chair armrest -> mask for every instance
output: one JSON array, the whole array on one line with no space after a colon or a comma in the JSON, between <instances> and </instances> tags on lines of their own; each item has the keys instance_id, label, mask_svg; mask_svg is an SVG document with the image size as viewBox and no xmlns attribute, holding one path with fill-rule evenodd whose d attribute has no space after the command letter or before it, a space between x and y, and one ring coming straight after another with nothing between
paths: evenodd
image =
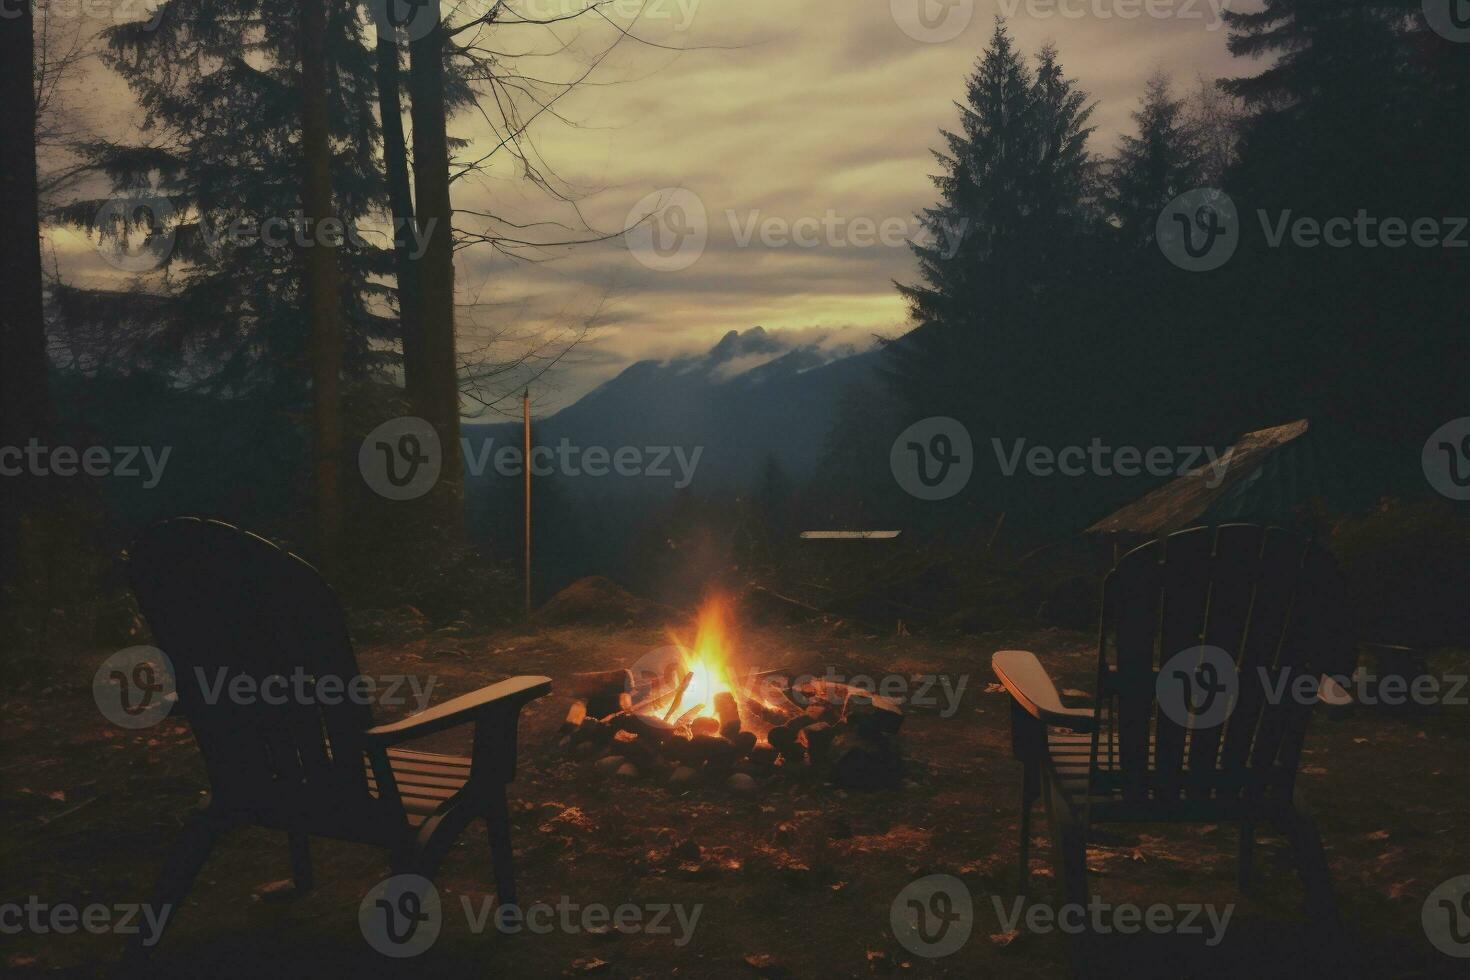
<instances>
[{"instance_id":1,"label":"chair armrest","mask_svg":"<svg viewBox=\"0 0 1470 980\"><path fill-rule=\"evenodd\" d=\"M1078 732L1093 732L1096 727L1095 711L1091 709L1066 707L1062 704L1056 689L1047 672L1035 655L1027 651L1010 650L996 652L992 658L992 666L996 676L1018 706L1033 717L1047 725L1066 728Z\"/></svg>"},{"instance_id":2,"label":"chair armrest","mask_svg":"<svg viewBox=\"0 0 1470 980\"><path fill-rule=\"evenodd\" d=\"M539 676L520 676L481 688L415 714L399 721L370 728L365 733L369 742L384 746L425 736L478 719L490 712L508 709L518 710L526 702L550 694L551 678Z\"/></svg>"}]
</instances>

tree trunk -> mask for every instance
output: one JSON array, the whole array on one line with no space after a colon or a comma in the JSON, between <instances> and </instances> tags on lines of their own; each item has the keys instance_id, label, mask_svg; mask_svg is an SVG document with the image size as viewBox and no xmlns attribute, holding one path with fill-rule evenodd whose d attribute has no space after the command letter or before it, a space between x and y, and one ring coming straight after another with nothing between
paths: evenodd
<instances>
[{"instance_id":1,"label":"tree trunk","mask_svg":"<svg viewBox=\"0 0 1470 980\"><path fill-rule=\"evenodd\" d=\"M402 116L398 46L394 36L379 34L376 73L381 121L385 170L394 231L395 269L398 288L400 330L404 362L404 383L410 402L420 415L430 411L426 388L418 262L413 259L414 212Z\"/></svg>"},{"instance_id":2,"label":"tree trunk","mask_svg":"<svg viewBox=\"0 0 1470 980\"><path fill-rule=\"evenodd\" d=\"M331 570L340 554L342 421L339 389L343 344L337 247L321 231L322 222L332 216L331 163L328 106L328 69L326 46L328 0L303 0L300 7L300 31L302 102L301 115L303 158L302 205L310 242L304 250L305 289L311 330L315 511L320 559Z\"/></svg>"},{"instance_id":3,"label":"tree trunk","mask_svg":"<svg viewBox=\"0 0 1470 980\"><path fill-rule=\"evenodd\" d=\"M30 439L42 437L52 421L43 308L35 144L36 112L33 86L34 46L31 4L26 0L6 23L0 25L0 266L10 283L0 317L0 447L23 447ZM32 498L34 480L23 473L14 477L0 476L0 587L13 580L21 514Z\"/></svg>"},{"instance_id":4,"label":"tree trunk","mask_svg":"<svg viewBox=\"0 0 1470 980\"><path fill-rule=\"evenodd\" d=\"M462 524L462 463L459 448L459 400L454 315L454 282L451 202L449 188L449 159L447 143L444 68L446 36L442 22L411 46L410 81L416 210L424 251L419 261L424 359L430 422L439 434L443 455L442 479L451 530ZM430 0L426 12L438 13L438 0Z\"/></svg>"}]
</instances>

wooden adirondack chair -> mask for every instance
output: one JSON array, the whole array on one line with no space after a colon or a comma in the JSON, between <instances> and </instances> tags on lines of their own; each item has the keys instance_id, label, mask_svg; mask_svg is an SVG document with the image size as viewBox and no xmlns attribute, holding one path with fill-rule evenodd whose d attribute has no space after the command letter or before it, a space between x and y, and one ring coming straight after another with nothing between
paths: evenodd
<instances>
[{"instance_id":1,"label":"wooden adirondack chair","mask_svg":"<svg viewBox=\"0 0 1470 980\"><path fill-rule=\"evenodd\" d=\"M336 595L311 565L262 538L218 521L179 517L153 526L129 549L129 575L143 611L176 674L179 713L188 719L211 781L208 804L189 823L158 879L153 902L177 909L216 842L227 830L253 824L287 832L295 884L302 891L312 886L308 839L312 835L376 845L388 850L393 871L433 877L445 853L472 819L482 816L488 824L497 896L504 906L516 901L505 786L515 777L517 720L524 703L550 693L547 677L517 677L453 699L392 724L375 725L369 705L320 687L330 677L338 693L360 673ZM209 700L199 672L212 688L221 667L229 678L308 675L323 692L321 698L288 698L285 703L234 703L227 695ZM469 758L402 749L399 743L473 723L473 752ZM142 954L136 943L129 958Z\"/></svg>"},{"instance_id":2,"label":"wooden adirondack chair","mask_svg":"<svg viewBox=\"0 0 1470 980\"><path fill-rule=\"evenodd\" d=\"M1336 911L1326 860L1315 824L1295 799L1294 783L1312 705L1295 698L1269 699L1258 668L1267 667L1271 678L1349 674L1353 656L1340 580L1330 558L1319 548L1280 528L1230 525L1184 530L1134 549L1121 558L1105 580L1095 705L1089 709L1064 707L1046 670L1029 651L1000 651L991 664L1011 697L1013 751L1023 765L1020 876L1022 894L1026 893L1031 808L1043 796L1051 828L1057 874L1070 902L1088 903L1086 844L1089 828L1103 823L1137 821L1232 822L1240 827L1239 884L1248 887L1256 826L1268 823L1284 834L1294 850L1312 924L1335 933ZM1160 668L1175 654L1201 646L1220 647L1233 658L1240 684L1238 698L1225 721L1212 727L1183 726L1158 706L1156 682Z\"/></svg>"}]
</instances>

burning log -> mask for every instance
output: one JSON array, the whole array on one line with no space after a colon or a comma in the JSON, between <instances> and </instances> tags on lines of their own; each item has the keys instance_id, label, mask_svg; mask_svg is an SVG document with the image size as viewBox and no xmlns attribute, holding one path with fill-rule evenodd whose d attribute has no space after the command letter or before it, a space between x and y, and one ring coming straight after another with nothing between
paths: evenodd
<instances>
[{"instance_id":1,"label":"burning log","mask_svg":"<svg viewBox=\"0 0 1470 980\"><path fill-rule=\"evenodd\" d=\"M732 737L728 737L737 750L737 757L741 758L748 757L756 745L756 737L753 732L745 731L739 731Z\"/></svg>"},{"instance_id":2,"label":"burning log","mask_svg":"<svg viewBox=\"0 0 1470 980\"><path fill-rule=\"evenodd\" d=\"M805 748L798 740L796 731L786 727L778 727L772 729L767 736L771 746L785 760L791 764L799 764L805 761Z\"/></svg>"},{"instance_id":3,"label":"burning log","mask_svg":"<svg viewBox=\"0 0 1470 980\"><path fill-rule=\"evenodd\" d=\"M817 719L807 714L802 714L788 720L783 727L787 729L794 737L804 728L816 723Z\"/></svg>"},{"instance_id":4,"label":"burning log","mask_svg":"<svg viewBox=\"0 0 1470 980\"><path fill-rule=\"evenodd\" d=\"M692 727L694 721L704 709L705 705L701 703L696 705L688 711L681 715L675 723L676 727Z\"/></svg>"},{"instance_id":5,"label":"burning log","mask_svg":"<svg viewBox=\"0 0 1470 980\"><path fill-rule=\"evenodd\" d=\"M825 756L838 730L829 722L819 722L807 726L801 729L799 739L805 746L814 762L821 761Z\"/></svg>"},{"instance_id":6,"label":"burning log","mask_svg":"<svg viewBox=\"0 0 1470 980\"><path fill-rule=\"evenodd\" d=\"M748 758L751 763L759 766L768 767L774 765L778 751L774 746L753 746L748 753Z\"/></svg>"},{"instance_id":7,"label":"burning log","mask_svg":"<svg viewBox=\"0 0 1470 980\"><path fill-rule=\"evenodd\" d=\"M628 716L628 730L655 744L661 744L674 737L675 727L668 722L653 716L634 713Z\"/></svg>"},{"instance_id":8,"label":"burning log","mask_svg":"<svg viewBox=\"0 0 1470 980\"><path fill-rule=\"evenodd\" d=\"M573 698L586 702L588 713L599 718L620 710L619 695L632 691L633 681L631 670L624 668L616 670L576 673L571 675L566 686Z\"/></svg>"},{"instance_id":9,"label":"burning log","mask_svg":"<svg viewBox=\"0 0 1470 980\"><path fill-rule=\"evenodd\" d=\"M727 739L717 735L696 734L691 741L693 755L711 767L722 768L735 762L737 747Z\"/></svg>"},{"instance_id":10,"label":"burning log","mask_svg":"<svg viewBox=\"0 0 1470 980\"><path fill-rule=\"evenodd\" d=\"M707 716L700 716L693 719L690 726L696 739L702 736L714 736L719 732L720 724L718 719Z\"/></svg>"},{"instance_id":11,"label":"burning log","mask_svg":"<svg viewBox=\"0 0 1470 980\"><path fill-rule=\"evenodd\" d=\"M740 731L741 718L738 704L733 694L727 691L722 691L714 695L714 708L719 720L721 731L732 724L736 732Z\"/></svg>"},{"instance_id":12,"label":"burning log","mask_svg":"<svg viewBox=\"0 0 1470 980\"><path fill-rule=\"evenodd\" d=\"M613 729L596 718L586 717L572 737L574 744L582 742L602 743L612 738Z\"/></svg>"},{"instance_id":13,"label":"burning log","mask_svg":"<svg viewBox=\"0 0 1470 980\"><path fill-rule=\"evenodd\" d=\"M854 691L847 700L843 719L866 736L895 735L902 724L904 716L901 708L896 701L885 697Z\"/></svg>"},{"instance_id":14,"label":"burning log","mask_svg":"<svg viewBox=\"0 0 1470 980\"><path fill-rule=\"evenodd\" d=\"M672 702L663 716L663 721L669 721L680 706L684 695L694 676L693 671L685 671L677 689L674 693Z\"/></svg>"}]
</instances>

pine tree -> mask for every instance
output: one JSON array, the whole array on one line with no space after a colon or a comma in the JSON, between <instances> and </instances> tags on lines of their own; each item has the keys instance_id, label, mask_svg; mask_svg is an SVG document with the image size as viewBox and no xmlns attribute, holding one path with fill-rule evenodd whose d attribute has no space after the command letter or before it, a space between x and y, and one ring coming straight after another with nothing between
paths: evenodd
<instances>
[{"instance_id":1,"label":"pine tree","mask_svg":"<svg viewBox=\"0 0 1470 980\"><path fill-rule=\"evenodd\" d=\"M174 0L152 30L139 21L107 29L104 60L127 84L143 109L146 144L96 143L91 152L119 198L142 191L166 200L174 214L167 227L174 243L136 298L148 308L151 327L130 359L135 366L166 372L200 389L235 397L258 396L269 413L302 411L309 382L305 292L306 249L297 240L323 241L322 229L303 221L301 128L302 96L297 3L286 0ZM384 214L384 182L375 153L379 129L373 112L374 68L355 4L326 0L325 74L335 218L354 228ZM387 346L398 332L386 306L393 292L379 277L392 270L391 253L366 236L351 235L336 248L343 279L337 302L345 326L343 365L349 378L367 378L391 368L397 357ZM80 200L63 207L60 218L106 236L123 233L122 227L95 227L106 200ZM254 238L269 223L272 237L283 246ZM106 302L114 307L127 296L110 292Z\"/></svg>"},{"instance_id":2,"label":"pine tree","mask_svg":"<svg viewBox=\"0 0 1470 980\"><path fill-rule=\"evenodd\" d=\"M1110 165L1106 206L1124 248L1136 250L1152 247L1157 217L1170 200L1201 184L1200 152L1194 135L1184 121L1182 102L1173 98L1169 76L1159 73L1149 79L1139 109L1131 114L1137 126L1137 135L1123 135L1118 155Z\"/></svg>"},{"instance_id":3,"label":"pine tree","mask_svg":"<svg viewBox=\"0 0 1470 980\"><path fill-rule=\"evenodd\" d=\"M1249 12L1224 11L1229 51L1238 57L1275 57L1271 66L1256 74L1220 80L1222 90L1241 99L1254 114L1245 129L1243 157L1232 178L1237 188L1260 203L1294 207L1299 213L1321 213L1329 201L1355 198L1361 207L1386 188L1380 173L1396 168L1408 131L1402 126L1419 115L1411 84L1404 33L1410 10L1420 6L1407 0L1264 0L1262 10Z\"/></svg>"},{"instance_id":4,"label":"pine tree","mask_svg":"<svg viewBox=\"0 0 1470 980\"><path fill-rule=\"evenodd\" d=\"M989 44L968 81L959 132L943 132L948 152L935 154L944 171L933 179L941 200L920 216L925 241L915 245L921 283L899 286L917 329L888 347L888 372L913 405L963 418L992 414L1000 404L1016 408L1013 396L1024 395L1038 358L1073 314L1079 272L1090 267L1097 193L1096 162L1087 150L1091 107L1086 94L1065 76L1053 47L1042 48L1034 75L1015 48L1003 21L998 20Z\"/></svg>"},{"instance_id":5,"label":"pine tree","mask_svg":"<svg viewBox=\"0 0 1470 980\"><path fill-rule=\"evenodd\" d=\"M1073 80L1064 76L1055 46L1048 44L1037 54L1038 65L1032 95L1032 123L1038 143L1037 156L1027 197L1035 204L1028 228L1036 243L1035 252L1042 262L1041 272L1061 270L1076 253L1075 249L1091 229L1099 193L1098 164L1086 145L1095 128L1087 125L1095 108Z\"/></svg>"},{"instance_id":6,"label":"pine tree","mask_svg":"<svg viewBox=\"0 0 1470 980\"><path fill-rule=\"evenodd\" d=\"M1003 22L998 20L989 46L967 83L967 102L957 105L961 115L961 132L941 131L949 153L934 153L944 172L932 179L942 199L919 218L925 241L914 245L924 285L897 287L909 304L916 324L970 332L1011 305L1019 272L1013 247L1021 236L1026 210L1023 201L1038 150L1030 131L1033 78L1022 57L1015 49Z\"/></svg>"}]
</instances>

